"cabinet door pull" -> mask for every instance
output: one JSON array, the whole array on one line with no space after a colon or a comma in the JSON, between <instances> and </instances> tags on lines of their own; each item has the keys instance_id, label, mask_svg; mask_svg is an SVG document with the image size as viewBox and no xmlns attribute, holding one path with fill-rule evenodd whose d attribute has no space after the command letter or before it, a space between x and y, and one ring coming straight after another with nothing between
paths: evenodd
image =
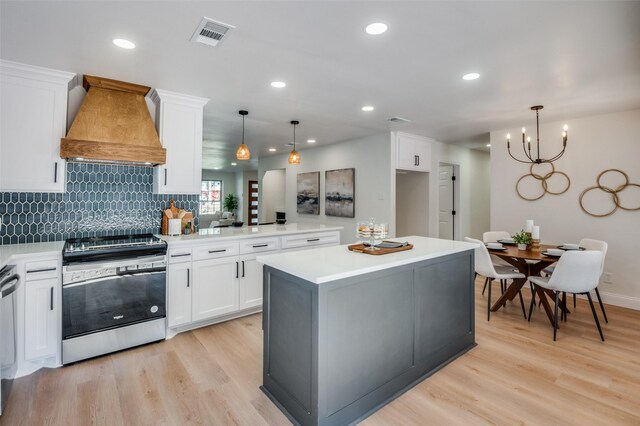
<instances>
[{"instance_id":1,"label":"cabinet door pull","mask_svg":"<svg viewBox=\"0 0 640 426\"><path fill-rule=\"evenodd\" d=\"M418 156L416 155L414 155L414 166L417 166L418 164Z\"/></svg>"},{"instance_id":2,"label":"cabinet door pull","mask_svg":"<svg viewBox=\"0 0 640 426\"><path fill-rule=\"evenodd\" d=\"M55 271L58 269L55 267L51 268L47 268L31 270L26 270L27 274L31 273L35 273L48 272Z\"/></svg>"},{"instance_id":3,"label":"cabinet door pull","mask_svg":"<svg viewBox=\"0 0 640 426\"><path fill-rule=\"evenodd\" d=\"M53 311L54 309L54 305L53 301L54 295L54 287L51 287L50 290L50 310Z\"/></svg>"},{"instance_id":4,"label":"cabinet door pull","mask_svg":"<svg viewBox=\"0 0 640 426\"><path fill-rule=\"evenodd\" d=\"M166 187L167 183L167 168L164 168L164 184Z\"/></svg>"},{"instance_id":5,"label":"cabinet door pull","mask_svg":"<svg viewBox=\"0 0 640 426\"><path fill-rule=\"evenodd\" d=\"M415 156L417 157L417 166L420 166L420 157L419 155Z\"/></svg>"},{"instance_id":6,"label":"cabinet door pull","mask_svg":"<svg viewBox=\"0 0 640 426\"><path fill-rule=\"evenodd\" d=\"M307 239L307 242L315 242L320 241L320 238L316 238L312 239Z\"/></svg>"},{"instance_id":7,"label":"cabinet door pull","mask_svg":"<svg viewBox=\"0 0 640 426\"><path fill-rule=\"evenodd\" d=\"M54 165L54 183L57 183L58 164L58 162L55 162Z\"/></svg>"},{"instance_id":8,"label":"cabinet door pull","mask_svg":"<svg viewBox=\"0 0 640 426\"><path fill-rule=\"evenodd\" d=\"M190 253L184 253L182 254L172 254L171 256L172 258L179 257L190 256Z\"/></svg>"},{"instance_id":9,"label":"cabinet door pull","mask_svg":"<svg viewBox=\"0 0 640 426\"><path fill-rule=\"evenodd\" d=\"M235 277L236 279L239 278L239 263L240 262L236 261L236 277Z\"/></svg>"},{"instance_id":10,"label":"cabinet door pull","mask_svg":"<svg viewBox=\"0 0 640 426\"><path fill-rule=\"evenodd\" d=\"M252 246L254 248L259 248L268 247L268 244L257 244Z\"/></svg>"},{"instance_id":11,"label":"cabinet door pull","mask_svg":"<svg viewBox=\"0 0 640 426\"><path fill-rule=\"evenodd\" d=\"M208 253L213 254L213 253L217 253L226 252L226 249L221 249L217 250L209 250Z\"/></svg>"},{"instance_id":12,"label":"cabinet door pull","mask_svg":"<svg viewBox=\"0 0 640 426\"><path fill-rule=\"evenodd\" d=\"M242 261L242 276L244 279L245 275L245 261Z\"/></svg>"},{"instance_id":13,"label":"cabinet door pull","mask_svg":"<svg viewBox=\"0 0 640 426\"><path fill-rule=\"evenodd\" d=\"M189 289L190 285L190 268L188 268L186 269L187 273L187 286Z\"/></svg>"}]
</instances>

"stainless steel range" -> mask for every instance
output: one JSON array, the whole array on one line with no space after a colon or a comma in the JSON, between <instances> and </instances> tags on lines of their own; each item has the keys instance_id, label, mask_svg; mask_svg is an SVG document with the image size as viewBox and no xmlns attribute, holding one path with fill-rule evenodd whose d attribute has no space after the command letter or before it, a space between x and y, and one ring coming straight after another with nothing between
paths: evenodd
<instances>
[{"instance_id":1,"label":"stainless steel range","mask_svg":"<svg viewBox=\"0 0 640 426\"><path fill-rule=\"evenodd\" d=\"M74 239L66 240L63 252L63 279L62 362L66 364L147 343L164 339L166 335L166 242L150 234Z\"/></svg>"}]
</instances>

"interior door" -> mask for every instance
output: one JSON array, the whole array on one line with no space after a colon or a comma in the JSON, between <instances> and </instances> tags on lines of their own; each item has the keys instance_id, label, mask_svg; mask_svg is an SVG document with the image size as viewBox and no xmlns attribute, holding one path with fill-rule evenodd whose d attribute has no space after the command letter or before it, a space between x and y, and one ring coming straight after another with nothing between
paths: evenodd
<instances>
[{"instance_id":1,"label":"interior door","mask_svg":"<svg viewBox=\"0 0 640 426\"><path fill-rule=\"evenodd\" d=\"M258 225L258 210L259 206L258 193L258 181L250 180L248 183L248 220L248 226Z\"/></svg>"},{"instance_id":2,"label":"interior door","mask_svg":"<svg viewBox=\"0 0 640 426\"><path fill-rule=\"evenodd\" d=\"M439 168L439 177L438 186L439 190L438 194L439 198L439 209L438 213L439 227L439 238L446 239L454 239L454 196L453 165L441 165Z\"/></svg>"}]
</instances>

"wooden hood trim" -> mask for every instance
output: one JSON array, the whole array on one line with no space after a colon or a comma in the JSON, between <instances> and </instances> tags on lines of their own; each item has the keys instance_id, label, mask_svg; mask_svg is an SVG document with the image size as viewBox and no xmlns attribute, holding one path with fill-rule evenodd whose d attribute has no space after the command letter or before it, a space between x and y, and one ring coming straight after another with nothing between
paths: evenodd
<instances>
[{"instance_id":1,"label":"wooden hood trim","mask_svg":"<svg viewBox=\"0 0 640 426\"><path fill-rule=\"evenodd\" d=\"M166 151L162 146L148 110L145 97L151 88L145 86L99 77L84 75L83 86L87 90L87 94L65 138L61 140L61 158L81 158L91 160L162 164L166 163Z\"/></svg>"}]
</instances>

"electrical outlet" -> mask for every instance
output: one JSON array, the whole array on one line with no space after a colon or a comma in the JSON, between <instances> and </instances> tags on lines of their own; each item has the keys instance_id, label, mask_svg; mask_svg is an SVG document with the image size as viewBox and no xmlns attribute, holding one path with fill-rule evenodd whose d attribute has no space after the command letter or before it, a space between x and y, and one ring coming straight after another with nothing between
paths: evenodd
<instances>
[{"instance_id":1,"label":"electrical outlet","mask_svg":"<svg viewBox=\"0 0 640 426\"><path fill-rule=\"evenodd\" d=\"M612 284L613 282L613 273L609 272L604 272L603 277L603 282L607 284Z\"/></svg>"}]
</instances>

